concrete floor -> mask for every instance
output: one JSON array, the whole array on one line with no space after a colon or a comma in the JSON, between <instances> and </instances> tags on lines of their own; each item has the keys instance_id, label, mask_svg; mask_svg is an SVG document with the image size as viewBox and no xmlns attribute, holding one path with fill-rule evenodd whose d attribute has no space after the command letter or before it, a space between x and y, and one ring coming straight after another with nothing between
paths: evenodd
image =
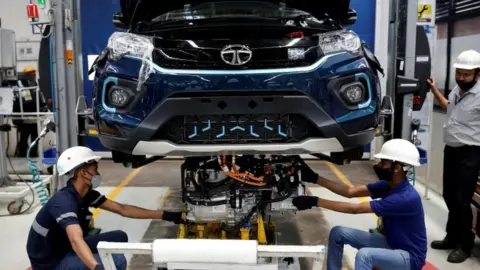
<instances>
[{"instance_id":1,"label":"concrete floor","mask_svg":"<svg viewBox=\"0 0 480 270\"><path fill-rule=\"evenodd\" d=\"M100 172L104 179L99 191L120 202L152 209L160 208L178 211L181 207L179 195L180 181L180 172L179 168L182 161L170 160L156 162L138 170L127 169L110 161L101 161ZM294 215L290 213L275 218L279 223L279 242L285 244L327 244L329 230L336 225L348 226L365 230L375 227L376 223L375 216L371 214L359 215L349 215L321 209L315 209L307 211L299 212ZM10 270L19 270L26 269L29 265L28 259L25 253L25 246L27 234L38 208L34 209L28 214L17 216L4 215L4 206L0 207L0 239L0 258L2 262L1 269ZM120 229L126 231L129 236L129 242L149 242L156 238L174 238L177 229L176 225L156 220L135 220L126 218L104 211L99 211L95 219L95 225L106 231ZM317 161L309 161L310 166L325 177L347 184L352 183L356 185L366 184L374 179L371 161L357 162L344 166L337 166ZM446 209L444 203L438 195L431 192L428 199L424 200L429 241L443 238L446 219ZM478 240L474 257L459 265L453 265L446 262L447 252L428 250L428 260L440 269L480 269L480 244ZM359 202L359 199L346 199L334 194L323 188L310 186L309 193L326 199ZM130 259L130 269L140 270L151 269L150 256L134 256ZM352 269L356 251L350 247L346 247L344 259L344 269ZM301 261L302 269L309 269L309 261ZM418 182L416 187L421 195L424 191L424 187ZM120 184L125 187L117 188ZM166 193L170 194L166 200Z\"/></svg>"}]
</instances>

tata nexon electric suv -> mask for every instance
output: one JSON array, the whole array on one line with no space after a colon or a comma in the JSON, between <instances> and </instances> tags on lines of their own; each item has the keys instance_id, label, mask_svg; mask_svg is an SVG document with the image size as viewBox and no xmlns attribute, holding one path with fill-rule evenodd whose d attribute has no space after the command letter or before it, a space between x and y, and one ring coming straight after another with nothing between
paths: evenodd
<instances>
[{"instance_id":1,"label":"tata nexon electric suv","mask_svg":"<svg viewBox=\"0 0 480 270\"><path fill-rule=\"evenodd\" d=\"M147 0L121 0L121 12L114 15L114 24L123 30L112 34L107 47L97 59L91 71L95 71L93 113L99 137L103 145L111 149L116 162L129 163L143 159L148 155L156 157L173 156L207 156L221 153L251 155L257 154L290 155L329 153L343 159L359 159L363 151L363 147L374 139L379 116L380 100L378 72L382 72L377 60L355 32L345 29L356 21L356 12L350 8L350 0L338 0L327 3L308 0L283 1L277 0L236 1L192 0L163 1Z\"/></svg>"}]
</instances>

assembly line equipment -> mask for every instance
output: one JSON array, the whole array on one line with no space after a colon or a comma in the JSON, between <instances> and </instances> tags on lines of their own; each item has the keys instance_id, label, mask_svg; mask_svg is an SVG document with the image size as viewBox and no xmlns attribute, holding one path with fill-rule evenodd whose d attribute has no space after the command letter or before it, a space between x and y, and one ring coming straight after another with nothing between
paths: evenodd
<instances>
[{"instance_id":1,"label":"assembly line equipment","mask_svg":"<svg viewBox=\"0 0 480 270\"><path fill-rule=\"evenodd\" d=\"M99 242L97 247L103 264L106 270L116 270L112 254L126 254L130 255L139 254L152 256L153 269L162 268L170 270L179 269L190 270L223 270L227 269L232 270L270 270L291 269L289 264L285 258L313 258L312 270L322 270L325 251L324 245L260 245L257 240L223 240L201 239L157 239L150 243L123 243Z\"/></svg>"},{"instance_id":2,"label":"assembly line equipment","mask_svg":"<svg viewBox=\"0 0 480 270\"><path fill-rule=\"evenodd\" d=\"M48 191L46 187L51 181L53 175L39 175L39 168L35 165L37 160L30 161L30 168L34 170L32 174L23 175L16 172L13 164L8 156L7 141L7 133L12 127L7 121L12 118L31 118L37 120L37 124L39 133L44 135L47 131L40 132L42 118L48 118L52 116L52 113L43 113L39 112L39 87L27 88L16 87L0 87L0 126L2 131L0 133L0 202L7 203L7 209L10 214L19 214L26 211L31 208L39 198L48 198ZM17 81L16 70L17 63L16 58L15 32L0 27L0 85L8 85L7 82ZM21 106L19 113L13 113L13 105L15 93L22 100L24 92L35 92L37 104L37 111L32 113L24 113ZM8 162L11 165L13 174L9 174L8 169ZM39 158L41 158L43 151L40 144ZM25 199L32 194L31 202ZM28 205L28 209L22 209L26 203ZM45 199L37 201L45 202Z\"/></svg>"}]
</instances>

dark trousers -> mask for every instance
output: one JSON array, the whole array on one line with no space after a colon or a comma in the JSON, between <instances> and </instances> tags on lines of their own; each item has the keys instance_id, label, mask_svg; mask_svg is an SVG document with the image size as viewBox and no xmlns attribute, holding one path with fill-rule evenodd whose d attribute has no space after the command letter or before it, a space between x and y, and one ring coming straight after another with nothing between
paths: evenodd
<instances>
[{"instance_id":1,"label":"dark trousers","mask_svg":"<svg viewBox=\"0 0 480 270\"><path fill-rule=\"evenodd\" d=\"M85 241L91 250L93 254L97 261L101 264L101 259L98 253L97 245L100 241L113 242L128 242L128 237L125 232L121 231L110 231L112 232L102 233L95 236L89 236L85 238ZM71 251L61 260L55 269L60 270L75 269L88 270L88 268L75 253ZM122 254L113 254L112 256L117 270L125 270L127 267L127 262L125 256Z\"/></svg>"},{"instance_id":2,"label":"dark trousers","mask_svg":"<svg viewBox=\"0 0 480 270\"><path fill-rule=\"evenodd\" d=\"M36 123L30 124L32 123L22 123L17 126L17 129L20 134L20 136L19 140L17 144L17 152L16 156L19 157L26 157L27 151L30 145L28 141L30 137L30 142L33 142L38 136L37 124ZM31 149L30 153L30 157L38 157L38 145L36 145Z\"/></svg>"},{"instance_id":3,"label":"dark trousers","mask_svg":"<svg viewBox=\"0 0 480 270\"><path fill-rule=\"evenodd\" d=\"M480 168L480 147L473 146L453 147L446 146L444 150L443 179L443 196L449 211L446 229L448 239L458 245L460 245L468 252L470 252L474 241L474 235L472 231L472 224L473 216L471 204L479 174Z\"/></svg>"}]
</instances>

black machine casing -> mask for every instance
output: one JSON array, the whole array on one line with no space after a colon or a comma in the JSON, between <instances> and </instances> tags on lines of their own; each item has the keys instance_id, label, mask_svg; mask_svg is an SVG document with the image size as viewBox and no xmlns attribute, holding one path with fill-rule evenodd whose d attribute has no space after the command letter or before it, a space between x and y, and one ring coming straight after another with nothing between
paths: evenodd
<instances>
[{"instance_id":1,"label":"black machine casing","mask_svg":"<svg viewBox=\"0 0 480 270\"><path fill-rule=\"evenodd\" d=\"M400 56L397 60L397 66L398 74L396 80L396 90L395 92L396 96L401 96L409 94L413 94L414 96L413 111L420 111L422 108L425 101L426 95L430 90L430 86L427 81L431 76L431 53L428 39L426 31L423 26L417 26L416 30L416 44L415 65L414 78L408 78L404 76L404 67L403 69L404 58ZM400 102L404 101L401 99L396 99Z\"/></svg>"}]
</instances>

